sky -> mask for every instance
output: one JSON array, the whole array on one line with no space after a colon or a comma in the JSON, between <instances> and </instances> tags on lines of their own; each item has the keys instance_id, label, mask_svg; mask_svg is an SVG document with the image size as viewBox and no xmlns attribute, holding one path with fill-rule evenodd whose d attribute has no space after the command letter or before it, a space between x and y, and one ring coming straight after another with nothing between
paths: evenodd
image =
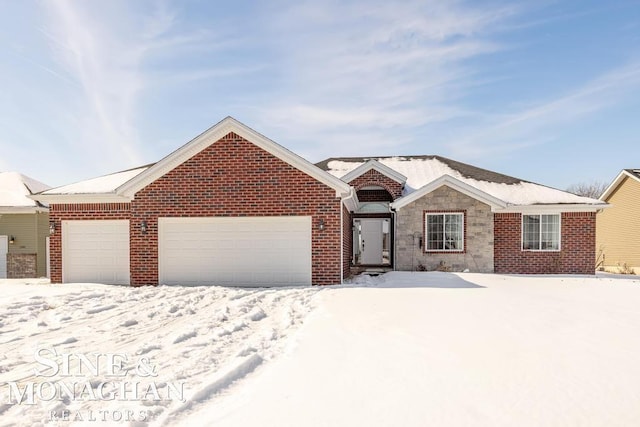
<instances>
[{"instance_id":1,"label":"sky","mask_svg":"<svg viewBox=\"0 0 640 427\"><path fill-rule=\"evenodd\" d=\"M561 189L577 183L610 182L624 168L640 168L640 0L493 1L389 0L156 1L22 1L0 0L0 171L19 171L53 187L158 161L229 115L314 163L329 157L435 154Z\"/></svg>"}]
</instances>

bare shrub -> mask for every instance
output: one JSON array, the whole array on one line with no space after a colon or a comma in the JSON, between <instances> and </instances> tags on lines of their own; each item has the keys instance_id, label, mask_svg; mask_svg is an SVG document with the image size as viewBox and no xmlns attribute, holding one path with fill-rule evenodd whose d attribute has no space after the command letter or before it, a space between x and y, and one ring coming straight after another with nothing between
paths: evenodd
<instances>
[{"instance_id":1,"label":"bare shrub","mask_svg":"<svg viewBox=\"0 0 640 427\"><path fill-rule=\"evenodd\" d=\"M594 181L590 183L584 183L572 184L565 190L576 195L586 197L597 199L602 195L608 186L608 184L604 182L598 181Z\"/></svg>"}]
</instances>

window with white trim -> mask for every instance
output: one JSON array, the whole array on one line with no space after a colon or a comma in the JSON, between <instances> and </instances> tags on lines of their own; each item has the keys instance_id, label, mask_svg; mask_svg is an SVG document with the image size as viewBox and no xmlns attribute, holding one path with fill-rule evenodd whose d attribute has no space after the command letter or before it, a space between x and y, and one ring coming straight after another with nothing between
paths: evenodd
<instances>
[{"instance_id":1,"label":"window with white trim","mask_svg":"<svg viewBox=\"0 0 640 427\"><path fill-rule=\"evenodd\" d=\"M426 251L460 252L464 250L464 213L426 213L425 218L426 242L425 247Z\"/></svg>"},{"instance_id":2,"label":"window with white trim","mask_svg":"<svg viewBox=\"0 0 640 427\"><path fill-rule=\"evenodd\" d=\"M556 251L560 250L560 214L535 214L533 215L527 214L522 216L522 250L545 251Z\"/></svg>"}]
</instances>

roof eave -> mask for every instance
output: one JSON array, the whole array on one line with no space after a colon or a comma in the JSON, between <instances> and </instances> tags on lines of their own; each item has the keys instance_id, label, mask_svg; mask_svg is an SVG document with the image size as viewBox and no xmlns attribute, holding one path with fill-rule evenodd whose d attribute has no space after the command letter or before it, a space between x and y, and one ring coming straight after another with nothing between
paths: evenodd
<instances>
[{"instance_id":1,"label":"roof eave","mask_svg":"<svg viewBox=\"0 0 640 427\"><path fill-rule=\"evenodd\" d=\"M634 174L631 173L626 170L622 170L616 177L613 181L607 188L600 197L599 200L605 202L613 192L620 184L624 178L628 177L640 182L640 178Z\"/></svg>"},{"instance_id":2,"label":"roof eave","mask_svg":"<svg viewBox=\"0 0 640 427\"><path fill-rule=\"evenodd\" d=\"M427 184L410 194L391 203L390 207L395 210L400 209L439 188L446 185L466 195L482 202L490 206L494 210L508 208L508 203L470 185L456 178L449 175L444 175Z\"/></svg>"},{"instance_id":3,"label":"roof eave","mask_svg":"<svg viewBox=\"0 0 640 427\"><path fill-rule=\"evenodd\" d=\"M342 201L343 203L351 213L357 210L360 202L359 201L357 194L354 188L350 186L350 191L348 195L343 195L342 197Z\"/></svg>"},{"instance_id":4,"label":"roof eave","mask_svg":"<svg viewBox=\"0 0 640 427\"><path fill-rule=\"evenodd\" d=\"M401 184L405 184L408 178L395 170L385 165L374 159L371 159L356 168L350 172L341 177L341 180L347 183L369 171L370 170L374 170Z\"/></svg>"},{"instance_id":5,"label":"roof eave","mask_svg":"<svg viewBox=\"0 0 640 427\"><path fill-rule=\"evenodd\" d=\"M131 201L130 198L110 192L111 193L88 193L66 194L35 194L27 197L49 205L54 204L69 204L74 203L78 204L91 203L127 203Z\"/></svg>"},{"instance_id":6,"label":"roof eave","mask_svg":"<svg viewBox=\"0 0 640 427\"><path fill-rule=\"evenodd\" d=\"M606 203L596 204L556 203L554 204L541 204L519 205L511 205L505 208L492 210L497 213L548 213L571 212L598 212L604 209L611 207L611 205Z\"/></svg>"},{"instance_id":7,"label":"roof eave","mask_svg":"<svg viewBox=\"0 0 640 427\"><path fill-rule=\"evenodd\" d=\"M40 206L14 206L16 207L8 206L0 207L0 215L5 214L28 214L42 212L47 212L50 210L46 207Z\"/></svg>"}]
</instances>

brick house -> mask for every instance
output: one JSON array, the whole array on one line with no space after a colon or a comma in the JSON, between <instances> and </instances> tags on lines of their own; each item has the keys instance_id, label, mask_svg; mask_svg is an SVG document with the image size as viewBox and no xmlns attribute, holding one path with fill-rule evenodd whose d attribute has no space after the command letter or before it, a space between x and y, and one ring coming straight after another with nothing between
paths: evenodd
<instances>
[{"instance_id":1,"label":"brick house","mask_svg":"<svg viewBox=\"0 0 640 427\"><path fill-rule=\"evenodd\" d=\"M51 278L53 282L88 281L137 285L158 284L212 284L254 286L340 283L357 268L394 268L402 270L445 268L458 271L521 273L594 273L595 213L607 204L435 156L396 158L333 158L314 165L232 118L228 117L157 163L42 192L33 197L50 205L51 231Z\"/></svg>"},{"instance_id":2,"label":"brick house","mask_svg":"<svg viewBox=\"0 0 640 427\"><path fill-rule=\"evenodd\" d=\"M352 215L354 225L352 265L366 267L383 265L398 270L432 270L535 274L557 273L595 274L595 235L596 213L606 207L606 203L479 168L439 156L404 156L371 158L331 158L319 163L319 167L351 184L357 192L359 203ZM380 258L380 246L383 254L390 253Z\"/></svg>"}]
</instances>

